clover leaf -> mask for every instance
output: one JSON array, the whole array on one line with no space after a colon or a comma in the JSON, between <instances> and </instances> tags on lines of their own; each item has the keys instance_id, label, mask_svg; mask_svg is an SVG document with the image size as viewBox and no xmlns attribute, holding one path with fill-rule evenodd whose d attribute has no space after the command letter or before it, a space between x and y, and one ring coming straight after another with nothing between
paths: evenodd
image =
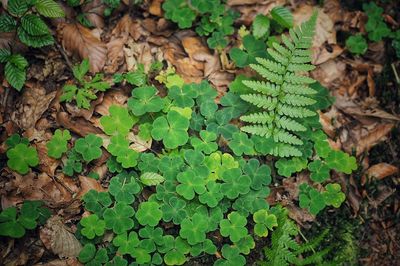
<instances>
[{"instance_id":1,"label":"clover leaf","mask_svg":"<svg viewBox=\"0 0 400 266\"><path fill-rule=\"evenodd\" d=\"M15 238L19 238L25 235L25 226L18 221L17 218L17 208L15 207L9 207L0 212L0 235L5 236L7 236ZM32 218L30 223L35 223L35 222Z\"/></svg>"},{"instance_id":2,"label":"clover leaf","mask_svg":"<svg viewBox=\"0 0 400 266\"><path fill-rule=\"evenodd\" d=\"M110 116L103 116L100 118L100 122L103 128L105 133L109 135L120 134L125 136L131 129L138 119L130 115L127 108L122 106L112 105L109 108Z\"/></svg>"},{"instance_id":3,"label":"clover leaf","mask_svg":"<svg viewBox=\"0 0 400 266\"><path fill-rule=\"evenodd\" d=\"M137 161L139 157L139 153L137 151L130 148L128 148L119 152L119 154L117 158L116 156L116 161L121 164L123 168L129 168L133 167L137 165Z\"/></svg>"},{"instance_id":4,"label":"clover leaf","mask_svg":"<svg viewBox=\"0 0 400 266\"><path fill-rule=\"evenodd\" d=\"M158 227L156 228L148 226L145 226L139 230L139 236L144 239L140 241L140 247L144 249L149 252L152 252L156 250L156 245L162 245L163 241L163 231L162 229Z\"/></svg>"},{"instance_id":5,"label":"clover leaf","mask_svg":"<svg viewBox=\"0 0 400 266\"><path fill-rule=\"evenodd\" d=\"M180 172L182 167L184 166L184 162L182 158L183 157L178 156L170 155L169 156L165 156L161 158L158 167L159 170L166 179L166 180L170 180L175 179L176 175Z\"/></svg>"},{"instance_id":6,"label":"clover leaf","mask_svg":"<svg viewBox=\"0 0 400 266\"><path fill-rule=\"evenodd\" d=\"M123 258L124 257L118 256L117 255L113 257L113 259L105 264L107 266L126 266L128 265L128 261Z\"/></svg>"},{"instance_id":7,"label":"clover leaf","mask_svg":"<svg viewBox=\"0 0 400 266\"><path fill-rule=\"evenodd\" d=\"M22 137L19 134L15 133L16 134L12 134L10 137L9 136L5 142L6 146L7 144L7 149L13 148L18 144L22 143L23 144L29 145L29 141L28 138Z\"/></svg>"},{"instance_id":8,"label":"clover leaf","mask_svg":"<svg viewBox=\"0 0 400 266\"><path fill-rule=\"evenodd\" d=\"M104 263L108 262L109 259L107 255L107 251L104 247L96 251L96 247L91 243L87 243L89 244L85 244L85 245L80 252L78 258L80 262L85 263L85 265L93 266L100 265L104 264Z\"/></svg>"},{"instance_id":9,"label":"clover leaf","mask_svg":"<svg viewBox=\"0 0 400 266\"><path fill-rule=\"evenodd\" d=\"M122 172L123 168L121 164L117 162L115 157L110 157L107 161L106 165L107 165L109 172L114 173L118 173Z\"/></svg>"},{"instance_id":10,"label":"clover leaf","mask_svg":"<svg viewBox=\"0 0 400 266\"><path fill-rule=\"evenodd\" d=\"M136 88L132 91L132 97L128 101L128 106L134 115L140 116L146 113L157 112L161 111L164 107L164 100L157 95L158 91L154 86L144 86Z\"/></svg>"},{"instance_id":11,"label":"clover leaf","mask_svg":"<svg viewBox=\"0 0 400 266\"><path fill-rule=\"evenodd\" d=\"M218 109L218 105L213 101L205 101L201 103L200 107L200 111L201 115L205 117L207 119L212 119L215 113Z\"/></svg>"},{"instance_id":12,"label":"clover leaf","mask_svg":"<svg viewBox=\"0 0 400 266\"><path fill-rule=\"evenodd\" d=\"M57 159L61 158L62 154L66 152L68 148L67 147L68 140L72 139L71 138L70 132L67 130L63 130L57 129L54 134L52 138L46 145L48 151L48 155L53 158Z\"/></svg>"},{"instance_id":13,"label":"clover leaf","mask_svg":"<svg viewBox=\"0 0 400 266\"><path fill-rule=\"evenodd\" d=\"M350 36L346 41L346 46L352 54L361 55L365 53L367 51L368 47L367 41L365 39L361 34L358 34L354 36Z\"/></svg>"},{"instance_id":14,"label":"clover leaf","mask_svg":"<svg viewBox=\"0 0 400 266\"><path fill-rule=\"evenodd\" d=\"M329 157L327 156L332 152L332 148L330 147L329 142L325 139L323 140L316 140L314 144L314 147L316 151L317 155L323 158Z\"/></svg>"},{"instance_id":15,"label":"clover leaf","mask_svg":"<svg viewBox=\"0 0 400 266\"><path fill-rule=\"evenodd\" d=\"M240 250L236 245L232 246L228 245L229 244L225 244L222 248L222 254L225 259L219 259L215 262L214 266L226 266L233 265L242 266L246 264L246 260L244 256L240 255Z\"/></svg>"},{"instance_id":16,"label":"clover leaf","mask_svg":"<svg viewBox=\"0 0 400 266\"><path fill-rule=\"evenodd\" d=\"M162 212L160 209L160 205L156 202L142 202L139 206L139 208L135 216L141 225L146 225L155 226L158 224L162 217Z\"/></svg>"},{"instance_id":17,"label":"clover leaf","mask_svg":"<svg viewBox=\"0 0 400 266\"><path fill-rule=\"evenodd\" d=\"M310 178L315 182L323 182L329 178L330 176L330 169L323 161L319 160L314 160L313 162L309 163L308 168L311 172L311 174Z\"/></svg>"},{"instance_id":18,"label":"clover leaf","mask_svg":"<svg viewBox=\"0 0 400 266\"><path fill-rule=\"evenodd\" d=\"M255 153L254 148L254 144L251 139L249 139L247 134L242 132L237 132L232 135L232 139L228 144L229 148L233 151L235 155L240 156L243 154L250 155L254 154Z\"/></svg>"},{"instance_id":19,"label":"clover leaf","mask_svg":"<svg viewBox=\"0 0 400 266\"><path fill-rule=\"evenodd\" d=\"M107 151L111 153L112 155L117 157L125 154L126 151L129 147L129 141L123 135L117 134L119 135L115 135L110 138L110 142L108 146L107 147Z\"/></svg>"},{"instance_id":20,"label":"clover leaf","mask_svg":"<svg viewBox=\"0 0 400 266\"><path fill-rule=\"evenodd\" d=\"M28 145L24 143L19 143L14 147L9 149L6 154L8 158L7 165L10 169L14 170L21 174L25 174L29 172L30 167L33 167L39 164L39 159L38 154L35 148L31 147L28 147Z\"/></svg>"},{"instance_id":21,"label":"clover leaf","mask_svg":"<svg viewBox=\"0 0 400 266\"><path fill-rule=\"evenodd\" d=\"M233 168L227 170L223 172L222 177L222 178L225 183L222 184L221 188L223 192L227 197L229 199L233 199L237 198L240 194L244 194L248 193L250 189L251 181L250 177L246 175L242 175L241 169L237 168Z\"/></svg>"},{"instance_id":22,"label":"clover leaf","mask_svg":"<svg viewBox=\"0 0 400 266\"><path fill-rule=\"evenodd\" d=\"M185 208L187 203L183 200L174 196L173 196L169 198L167 203L166 203L161 206L161 210L163 214L163 219L165 222L169 222L172 220L174 224L178 225L179 224L187 217L187 212Z\"/></svg>"},{"instance_id":23,"label":"clover leaf","mask_svg":"<svg viewBox=\"0 0 400 266\"><path fill-rule=\"evenodd\" d=\"M207 217L198 213L195 213L190 219L189 217L184 219L181 223L181 228L179 233L182 238L187 240L190 245L194 245L202 242L205 241L206 237L206 233L208 229L208 224Z\"/></svg>"},{"instance_id":24,"label":"clover leaf","mask_svg":"<svg viewBox=\"0 0 400 266\"><path fill-rule=\"evenodd\" d=\"M113 208L109 208L104 211L103 216L104 219L106 224L106 228L108 229L112 229L114 233L119 234L121 234L133 228L134 224L133 219L131 218L134 214L134 209L126 204L122 202L117 202Z\"/></svg>"},{"instance_id":25,"label":"clover leaf","mask_svg":"<svg viewBox=\"0 0 400 266\"><path fill-rule=\"evenodd\" d=\"M95 159L97 159L101 157L102 153L101 147L103 143L102 139L93 134L89 134L83 138L78 139L75 143L74 150L75 150L80 154L82 155L83 159L87 162L89 162Z\"/></svg>"},{"instance_id":26,"label":"clover leaf","mask_svg":"<svg viewBox=\"0 0 400 266\"><path fill-rule=\"evenodd\" d=\"M163 237L163 244L159 249L160 253L165 253L164 257L164 261L166 265L181 265L185 263L187 259L185 255L185 254L189 253L190 249L190 246L180 237L175 238L170 235L168 235Z\"/></svg>"},{"instance_id":27,"label":"clover leaf","mask_svg":"<svg viewBox=\"0 0 400 266\"><path fill-rule=\"evenodd\" d=\"M341 187L340 184L334 183L332 184L327 184L325 188L327 190L323 192L322 191L322 195L326 204L332 206L336 208L339 208L342 203L343 203L345 199L345 194L341 191Z\"/></svg>"},{"instance_id":28,"label":"clover leaf","mask_svg":"<svg viewBox=\"0 0 400 266\"><path fill-rule=\"evenodd\" d=\"M90 215L82 218L80 222L80 223L83 227L81 231L81 234L89 239L93 239L96 236L101 236L104 234L105 228L105 221L100 219L99 218L96 214L92 214Z\"/></svg>"},{"instance_id":29,"label":"clover leaf","mask_svg":"<svg viewBox=\"0 0 400 266\"><path fill-rule=\"evenodd\" d=\"M217 252L217 248L214 244L210 239L204 239L206 240L201 243L199 243L191 247L190 254L193 256L197 256L201 254L202 253L206 253L210 255L215 254L216 250Z\"/></svg>"},{"instance_id":30,"label":"clover leaf","mask_svg":"<svg viewBox=\"0 0 400 266\"><path fill-rule=\"evenodd\" d=\"M310 212L310 213L314 215L318 214L321 210L325 208L325 203L323 195L318 191L314 188L309 186L307 183L304 183L299 186L300 191L299 196L299 204L301 208L307 208Z\"/></svg>"},{"instance_id":31,"label":"clover leaf","mask_svg":"<svg viewBox=\"0 0 400 266\"><path fill-rule=\"evenodd\" d=\"M172 110L168 112L167 117L162 116L157 118L153 123L153 128L151 132L152 136L155 140L163 140L164 146L168 149L174 149L185 144L188 140L189 137L187 132L189 125L189 119L182 115L176 111Z\"/></svg>"},{"instance_id":32,"label":"clover leaf","mask_svg":"<svg viewBox=\"0 0 400 266\"><path fill-rule=\"evenodd\" d=\"M269 206L266 200L265 200L270 193L270 189L268 187L264 187L261 189L256 191L251 189L247 194L243 195L242 195L233 203L232 207L243 215L247 216L250 214L248 213L253 213L261 209L265 209L269 208Z\"/></svg>"},{"instance_id":33,"label":"clover leaf","mask_svg":"<svg viewBox=\"0 0 400 266\"><path fill-rule=\"evenodd\" d=\"M252 189L258 190L265 186L269 185L271 182L271 170L268 165L264 165L260 166L260 164L258 160L253 158L249 160L243 168L244 173L250 177L252 181L251 186Z\"/></svg>"},{"instance_id":34,"label":"clover leaf","mask_svg":"<svg viewBox=\"0 0 400 266\"><path fill-rule=\"evenodd\" d=\"M206 186L207 187L207 191L199 196L199 201L204 204L206 204L211 208L216 207L218 204L223 198L223 194L221 191L221 184L217 183L213 181L209 181Z\"/></svg>"},{"instance_id":35,"label":"clover leaf","mask_svg":"<svg viewBox=\"0 0 400 266\"><path fill-rule=\"evenodd\" d=\"M157 192L155 195L158 200L162 200L164 203L168 203L170 198L174 196L178 196L176 192L176 182L171 180L167 180L162 184L160 184L156 186L156 190Z\"/></svg>"},{"instance_id":36,"label":"clover leaf","mask_svg":"<svg viewBox=\"0 0 400 266\"><path fill-rule=\"evenodd\" d=\"M198 195L202 194L206 191L205 184L205 179L202 177L198 175L192 170L187 170L187 171L179 173L177 177L177 179L180 183L176 188L176 192L187 200L192 200L194 197L196 192Z\"/></svg>"},{"instance_id":37,"label":"clover leaf","mask_svg":"<svg viewBox=\"0 0 400 266\"><path fill-rule=\"evenodd\" d=\"M160 161L161 160L152 153L141 153L140 156L140 160L138 164L138 167L141 172L158 172L159 165Z\"/></svg>"},{"instance_id":38,"label":"clover leaf","mask_svg":"<svg viewBox=\"0 0 400 266\"><path fill-rule=\"evenodd\" d=\"M115 199L118 202L129 204L133 203L136 194L138 194L141 190L141 188L139 184L131 173L123 172L119 174L111 179L109 187L109 192Z\"/></svg>"},{"instance_id":39,"label":"clover leaf","mask_svg":"<svg viewBox=\"0 0 400 266\"><path fill-rule=\"evenodd\" d=\"M237 242L248 234L248 231L246 227L247 221L245 217L241 215L237 212L230 212L232 213L228 214L228 219L224 219L220 221L220 231L221 235L225 237L229 237L232 242Z\"/></svg>"},{"instance_id":40,"label":"clover leaf","mask_svg":"<svg viewBox=\"0 0 400 266\"><path fill-rule=\"evenodd\" d=\"M244 237L237 242L236 241L235 246L239 249L240 253L247 255L250 254L251 248L252 250L255 246L255 242L252 236L250 235L248 235Z\"/></svg>"},{"instance_id":41,"label":"clover leaf","mask_svg":"<svg viewBox=\"0 0 400 266\"><path fill-rule=\"evenodd\" d=\"M132 231L128 236L127 232L123 232L123 233L116 236L113 240L113 245L117 247L118 247L118 252L122 255L129 254L133 256L132 254L137 246L138 246L140 242L138 236L136 232Z\"/></svg>"},{"instance_id":42,"label":"clover leaf","mask_svg":"<svg viewBox=\"0 0 400 266\"><path fill-rule=\"evenodd\" d=\"M205 160L204 164L210 169L211 173L208 179L213 180L222 179L222 175L224 171L234 168L238 168L239 166L238 162L236 162L232 155L231 155L227 153L222 154L219 152L215 152L206 157Z\"/></svg>"},{"instance_id":43,"label":"clover leaf","mask_svg":"<svg viewBox=\"0 0 400 266\"><path fill-rule=\"evenodd\" d=\"M231 59L235 62L236 66L240 67L244 67L250 64L255 63L256 63L256 57L265 57L266 46L265 42L261 40L257 40L253 35L250 34L243 37L243 48L245 49L240 49L236 47L232 48L229 52L229 55Z\"/></svg>"},{"instance_id":44,"label":"clover leaf","mask_svg":"<svg viewBox=\"0 0 400 266\"><path fill-rule=\"evenodd\" d=\"M162 5L162 7L165 12L165 16L166 18L171 20L176 23L178 23L179 28L183 29L191 27L194 20L195 20L196 16L196 15L195 11L190 8L184 0L168 0L170 1L165 1Z\"/></svg>"},{"instance_id":45,"label":"clover leaf","mask_svg":"<svg viewBox=\"0 0 400 266\"><path fill-rule=\"evenodd\" d=\"M286 177L290 177L293 173L298 172L299 172L307 167L307 159L302 158L298 157L295 157L291 159L279 159L275 164L275 165L278 170L278 174Z\"/></svg>"},{"instance_id":46,"label":"clover leaf","mask_svg":"<svg viewBox=\"0 0 400 266\"><path fill-rule=\"evenodd\" d=\"M102 214L105 208L109 207L111 205L112 201L108 193L106 192L99 192L93 189L84 194L83 198L85 209L99 216L102 216Z\"/></svg>"},{"instance_id":47,"label":"clover leaf","mask_svg":"<svg viewBox=\"0 0 400 266\"><path fill-rule=\"evenodd\" d=\"M277 217L273 214L268 214L268 212L266 209L262 209L260 210L259 210L253 214L253 219L256 224L255 223L254 232L255 234L260 237L264 237L268 236L268 230L272 231L274 227L278 226L277 219Z\"/></svg>"},{"instance_id":48,"label":"clover leaf","mask_svg":"<svg viewBox=\"0 0 400 266\"><path fill-rule=\"evenodd\" d=\"M142 265L150 262L151 260L151 256L147 250L143 248L137 247L132 251L131 256L136 259L135 260L137 264Z\"/></svg>"},{"instance_id":49,"label":"clover leaf","mask_svg":"<svg viewBox=\"0 0 400 266\"><path fill-rule=\"evenodd\" d=\"M220 99L220 103L224 108L216 112L216 116L220 115L224 116L224 122L228 122L232 119L238 117L247 111L249 107L249 104L248 104L241 99L239 95L229 92L228 92Z\"/></svg>"},{"instance_id":50,"label":"clover leaf","mask_svg":"<svg viewBox=\"0 0 400 266\"><path fill-rule=\"evenodd\" d=\"M191 138L191 144L195 150L203 152L206 154L209 154L216 151L218 149L218 145L214 142L217 138L217 136L214 132L210 132L205 130L202 130L199 132L201 139L194 137Z\"/></svg>"},{"instance_id":51,"label":"clover leaf","mask_svg":"<svg viewBox=\"0 0 400 266\"><path fill-rule=\"evenodd\" d=\"M329 167L343 173L348 174L357 169L356 157L350 156L346 153L342 151L332 151L328 156L326 159L327 165Z\"/></svg>"},{"instance_id":52,"label":"clover leaf","mask_svg":"<svg viewBox=\"0 0 400 266\"><path fill-rule=\"evenodd\" d=\"M173 104L179 107L193 107L194 103L193 99L197 97L197 92L194 87L189 84L184 84L184 85L180 87L176 86L171 87L169 90L168 97L174 100Z\"/></svg>"}]
</instances>

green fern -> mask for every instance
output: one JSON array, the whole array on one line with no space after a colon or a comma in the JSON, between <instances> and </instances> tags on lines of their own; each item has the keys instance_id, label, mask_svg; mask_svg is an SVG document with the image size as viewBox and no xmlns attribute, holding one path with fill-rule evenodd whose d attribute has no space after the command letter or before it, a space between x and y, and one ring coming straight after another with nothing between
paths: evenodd
<instances>
[{"instance_id":1,"label":"green fern","mask_svg":"<svg viewBox=\"0 0 400 266\"><path fill-rule=\"evenodd\" d=\"M266 261L261 262L261 265L266 266L283 266L292 264L297 265L327 265L330 263L323 260L324 257L332 250L328 248L316 251L329 232L329 230L325 230L318 236L310 241L303 244L299 244L295 241L295 237L299 234L299 230L295 223L288 218L288 211L280 206L278 206L271 209L271 212L277 217L278 223L278 227L273 231L271 239L271 247L265 249ZM311 253L308 257L305 255Z\"/></svg>"},{"instance_id":2,"label":"green fern","mask_svg":"<svg viewBox=\"0 0 400 266\"><path fill-rule=\"evenodd\" d=\"M309 50L314 35L317 13L314 13L311 18L300 26L289 30L289 36L282 35L282 40L283 44L274 43L272 48L267 49L268 53L272 59L256 58L258 64L252 64L249 66L262 76L266 81L243 81L243 84L255 92L253 93L241 95L242 99L252 104L261 109L258 113L249 114L241 117L241 120L249 124L240 128L245 132L268 138L272 138L278 144L274 151L274 155L285 157L302 155L301 150L295 146L303 145L303 141L297 136L296 132L306 131L306 128L296 120L316 115L316 113L306 107L314 104L316 101L308 96L317 92L308 86L316 81L311 78L301 75L315 68L311 63L311 53Z\"/></svg>"}]
</instances>

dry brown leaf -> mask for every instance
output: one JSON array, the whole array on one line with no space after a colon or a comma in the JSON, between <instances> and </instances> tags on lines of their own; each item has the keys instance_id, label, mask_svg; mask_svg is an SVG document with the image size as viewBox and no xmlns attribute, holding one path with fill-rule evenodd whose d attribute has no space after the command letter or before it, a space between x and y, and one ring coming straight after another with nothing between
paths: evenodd
<instances>
[{"instance_id":1,"label":"dry brown leaf","mask_svg":"<svg viewBox=\"0 0 400 266\"><path fill-rule=\"evenodd\" d=\"M228 5L235 6L235 8L241 13L241 17L237 21L237 22L245 25L250 26L254 19L258 14L269 15L270 11L276 6L281 6L286 4L286 0L265 0L260 2L259 0L232 0L228 1ZM257 5L252 3L257 2Z\"/></svg>"},{"instance_id":2,"label":"dry brown leaf","mask_svg":"<svg viewBox=\"0 0 400 266\"><path fill-rule=\"evenodd\" d=\"M82 11L85 15L85 16L89 22L90 21L93 26L99 28L103 28L104 26L104 12L106 8L106 6L103 2L102 0L91 0L93 1L88 1L84 3L81 7Z\"/></svg>"},{"instance_id":3,"label":"dry brown leaf","mask_svg":"<svg viewBox=\"0 0 400 266\"><path fill-rule=\"evenodd\" d=\"M54 98L57 92L46 93L46 89L42 87L42 84L36 83L27 82L25 86L27 87L24 91L21 99L16 105L14 110L11 115L11 120L23 129L28 129L34 127L36 123L47 109Z\"/></svg>"},{"instance_id":4,"label":"dry brown leaf","mask_svg":"<svg viewBox=\"0 0 400 266\"><path fill-rule=\"evenodd\" d=\"M380 180L388 176L395 174L399 172L399 170L397 167L390 164L384 163L379 163L372 166L367 170L366 174L369 176L377 179Z\"/></svg>"},{"instance_id":5,"label":"dry brown leaf","mask_svg":"<svg viewBox=\"0 0 400 266\"><path fill-rule=\"evenodd\" d=\"M358 140L356 148L357 153L356 154L357 156L361 154L365 151L367 151L375 145L382 141L386 139L386 135L391 131L394 125L392 124L379 124L374 130L370 131L368 135Z\"/></svg>"},{"instance_id":6,"label":"dry brown leaf","mask_svg":"<svg viewBox=\"0 0 400 266\"><path fill-rule=\"evenodd\" d=\"M340 79L344 77L346 72L346 63L345 65L342 61L336 60L330 60L326 62L319 65L315 70L311 72L311 76L315 79L319 81L322 85L328 87L328 88L332 88L331 84L338 79Z\"/></svg>"},{"instance_id":7,"label":"dry brown leaf","mask_svg":"<svg viewBox=\"0 0 400 266\"><path fill-rule=\"evenodd\" d=\"M104 95L103 100L101 104L96 106L95 111L97 113L103 116L109 115L109 107L112 105L124 105L129 97L123 90L119 89L109 89Z\"/></svg>"},{"instance_id":8,"label":"dry brown leaf","mask_svg":"<svg viewBox=\"0 0 400 266\"><path fill-rule=\"evenodd\" d=\"M150 69L151 65L154 60L152 55L150 46L148 43L144 42L140 43L136 43L133 39L130 39L127 44L127 45L128 46L123 48L128 71L132 71L136 69L138 64L143 64L146 74Z\"/></svg>"},{"instance_id":9,"label":"dry brown leaf","mask_svg":"<svg viewBox=\"0 0 400 266\"><path fill-rule=\"evenodd\" d=\"M44 172L50 176L54 176L56 168L60 165L60 161L50 157L49 158L47 148L45 142L38 142L34 145L36 148L38 153L39 161L40 159L39 165L39 169Z\"/></svg>"},{"instance_id":10,"label":"dry brown leaf","mask_svg":"<svg viewBox=\"0 0 400 266\"><path fill-rule=\"evenodd\" d=\"M36 266L80 266L82 265L78 260L77 258L69 258L67 259L59 259L48 261L45 263L40 263L33 265Z\"/></svg>"},{"instance_id":11,"label":"dry brown leaf","mask_svg":"<svg viewBox=\"0 0 400 266\"><path fill-rule=\"evenodd\" d=\"M89 191L93 189L100 192L104 192L105 190L98 181L92 178L81 175L78 176L80 182L81 188L81 189L78 194L77 197L80 198L84 195Z\"/></svg>"},{"instance_id":12,"label":"dry brown leaf","mask_svg":"<svg viewBox=\"0 0 400 266\"><path fill-rule=\"evenodd\" d=\"M319 65L337 57L345 50L336 44L331 44L333 45L329 45L319 48L321 47L316 47L312 48L313 52L313 56L312 63L315 65Z\"/></svg>"},{"instance_id":13,"label":"dry brown leaf","mask_svg":"<svg viewBox=\"0 0 400 266\"><path fill-rule=\"evenodd\" d=\"M69 114L65 112L58 112L56 116L57 123L61 126L81 136L85 136L90 133L95 134L100 134L102 131L94 126L86 120L81 118L79 118L72 120Z\"/></svg>"},{"instance_id":14,"label":"dry brown leaf","mask_svg":"<svg viewBox=\"0 0 400 266\"><path fill-rule=\"evenodd\" d=\"M152 139L148 140L150 141L145 141L140 138L139 136L135 135L131 132L128 135L128 140L133 143L129 146L132 149L137 151L138 152L143 152L151 148L152 143Z\"/></svg>"},{"instance_id":15,"label":"dry brown leaf","mask_svg":"<svg viewBox=\"0 0 400 266\"><path fill-rule=\"evenodd\" d=\"M161 17L163 15L163 11L162 10L161 5L163 1L164 0L152 0L152 1L149 7L149 13L153 15Z\"/></svg>"},{"instance_id":16,"label":"dry brown leaf","mask_svg":"<svg viewBox=\"0 0 400 266\"><path fill-rule=\"evenodd\" d=\"M127 42L128 36L126 35L121 36L123 37L118 38L114 38L112 39L106 44L107 48L107 60L105 68L104 67L105 72L110 73L115 73L118 69L125 61L124 53L123 49L126 42Z\"/></svg>"},{"instance_id":17,"label":"dry brown leaf","mask_svg":"<svg viewBox=\"0 0 400 266\"><path fill-rule=\"evenodd\" d=\"M149 34L144 31L139 21L135 20L134 20L127 14L119 20L119 21L115 27L112 32L112 35L118 37L127 33L136 41L138 41L141 36L146 36Z\"/></svg>"},{"instance_id":18,"label":"dry brown leaf","mask_svg":"<svg viewBox=\"0 0 400 266\"><path fill-rule=\"evenodd\" d=\"M58 30L58 35L59 39L61 39L63 47L66 51L72 54L78 54L81 59L88 58L90 63L90 68L91 72L98 72L102 70L106 60L107 55L107 51L106 46L102 41L95 37L93 33L88 29L77 23L73 23L69 24L65 23L60 23Z\"/></svg>"},{"instance_id":19,"label":"dry brown leaf","mask_svg":"<svg viewBox=\"0 0 400 266\"><path fill-rule=\"evenodd\" d=\"M193 55L193 58L198 61L204 62L204 76L207 77L213 73L217 71L221 70L221 65L219 56L217 52L214 53L214 55L212 55L208 53L204 53L198 52Z\"/></svg>"},{"instance_id":20,"label":"dry brown leaf","mask_svg":"<svg viewBox=\"0 0 400 266\"><path fill-rule=\"evenodd\" d=\"M61 258L76 258L81 250L82 246L70 229L65 226L63 222L61 217L54 215L48 219L44 227L40 231L40 238L47 249L50 250Z\"/></svg>"}]
</instances>

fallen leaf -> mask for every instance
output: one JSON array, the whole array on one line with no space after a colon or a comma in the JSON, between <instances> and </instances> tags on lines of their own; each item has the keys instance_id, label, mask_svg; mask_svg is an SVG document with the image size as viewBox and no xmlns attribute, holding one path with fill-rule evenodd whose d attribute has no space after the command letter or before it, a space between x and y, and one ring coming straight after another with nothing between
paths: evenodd
<instances>
[{"instance_id":1,"label":"fallen leaf","mask_svg":"<svg viewBox=\"0 0 400 266\"><path fill-rule=\"evenodd\" d=\"M67 112L58 112L56 116L57 123L61 126L81 136L85 136L90 133L94 134L98 134L102 132L99 128L97 128L90 123L86 120L81 118L74 119L72 120Z\"/></svg>"},{"instance_id":2,"label":"fallen leaf","mask_svg":"<svg viewBox=\"0 0 400 266\"><path fill-rule=\"evenodd\" d=\"M153 15L161 17L163 15L163 11L162 10L161 5L163 1L164 0L153 0L150 5L149 8L149 13Z\"/></svg>"},{"instance_id":3,"label":"fallen leaf","mask_svg":"<svg viewBox=\"0 0 400 266\"><path fill-rule=\"evenodd\" d=\"M312 48L313 52L313 54L312 63L315 65L319 65L337 57L345 50L338 45L336 44L331 44L321 47L316 47Z\"/></svg>"},{"instance_id":4,"label":"fallen leaf","mask_svg":"<svg viewBox=\"0 0 400 266\"><path fill-rule=\"evenodd\" d=\"M127 33L136 41L138 41L141 36L146 36L148 35L144 30L141 25L139 21L135 20L132 19L129 14L127 14L120 19L115 27L112 32L112 36L119 37L124 34Z\"/></svg>"},{"instance_id":5,"label":"fallen leaf","mask_svg":"<svg viewBox=\"0 0 400 266\"><path fill-rule=\"evenodd\" d=\"M107 61L104 70L108 73L115 73L121 65L125 62L124 51L123 49L128 37L127 35L123 35L123 37L111 39L106 45L107 47Z\"/></svg>"},{"instance_id":6,"label":"fallen leaf","mask_svg":"<svg viewBox=\"0 0 400 266\"><path fill-rule=\"evenodd\" d=\"M33 265L36 266L80 266L82 265L78 260L77 258L70 258L66 259L57 259L49 261L48 261L45 263L40 263Z\"/></svg>"},{"instance_id":7,"label":"fallen leaf","mask_svg":"<svg viewBox=\"0 0 400 266\"><path fill-rule=\"evenodd\" d=\"M128 140L133 143L128 147L130 148L137 151L138 152L143 152L151 148L152 143L152 139L151 139L148 141L142 140L139 136L135 135L131 132L128 135Z\"/></svg>"},{"instance_id":8,"label":"fallen leaf","mask_svg":"<svg viewBox=\"0 0 400 266\"><path fill-rule=\"evenodd\" d=\"M385 140L386 139L386 135L391 131L394 126L393 124L381 124L371 131L364 137L357 141L356 146L356 154L357 156L362 154L363 152L367 151L374 146L380 142Z\"/></svg>"},{"instance_id":9,"label":"fallen leaf","mask_svg":"<svg viewBox=\"0 0 400 266\"><path fill-rule=\"evenodd\" d=\"M110 89L104 94L102 103L96 106L95 111L97 113L103 116L105 116L109 115L109 107L112 105L124 105L129 97L127 93L120 89Z\"/></svg>"},{"instance_id":10,"label":"fallen leaf","mask_svg":"<svg viewBox=\"0 0 400 266\"><path fill-rule=\"evenodd\" d=\"M97 191L102 192L106 191L101 185L98 180L96 180L92 178L81 175L78 176L81 187L81 189L78 194L77 197L80 198L84 196L87 192L93 189Z\"/></svg>"},{"instance_id":11,"label":"fallen leaf","mask_svg":"<svg viewBox=\"0 0 400 266\"><path fill-rule=\"evenodd\" d=\"M91 0L93 1L88 1L81 5L82 12L85 16L86 19L95 27L99 28L103 28L104 26L104 12L106 8L106 6L103 2L102 0Z\"/></svg>"},{"instance_id":12,"label":"fallen leaf","mask_svg":"<svg viewBox=\"0 0 400 266\"><path fill-rule=\"evenodd\" d=\"M58 28L57 33L58 33L58 37L61 41L64 49L71 54L78 54L81 59L87 58L89 59L90 67L91 72L98 72L102 70L106 60L107 52L106 45L93 35L93 33L88 29L77 23L73 23L69 24L65 23L61 23Z\"/></svg>"},{"instance_id":13,"label":"fallen leaf","mask_svg":"<svg viewBox=\"0 0 400 266\"><path fill-rule=\"evenodd\" d=\"M60 163L60 161L50 157L49 158L47 148L45 142L38 142L33 145L36 147L38 153L39 161L40 159L39 166L39 170L44 172L50 176L54 176L56 170Z\"/></svg>"},{"instance_id":14,"label":"fallen leaf","mask_svg":"<svg viewBox=\"0 0 400 266\"><path fill-rule=\"evenodd\" d=\"M322 85L327 87L332 89L331 85L333 82L344 77L346 72L346 63L345 65L342 61L336 60L330 60L328 61L323 63L319 65L316 69L311 72L311 76L315 79L319 81Z\"/></svg>"},{"instance_id":15,"label":"fallen leaf","mask_svg":"<svg viewBox=\"0 0 400 266\"><path fill-rule=\"evenodd\" d=\"M398 173L399 171L398 167L394 166L390 164L384 163L379 163L372 166L367 170L366 174L369 176L377 179L380 180L391 175Z\"/></svg>"},{"instance_id":16,"label":"fallen leaf","mask_svg":"<svg viewBox=\"0 0 400 266\"><path fill-rule=\"evenodd\" d=\"M17 124L20 128L25 129L33 128L42 115L48 108L52 100L55 98L56 92L47 93L45 88L43 88L42 84L38 83L27 82L25 85L27 87L24 91L21 99L15 106L14 110L11 114L11 120Z\"/></svg>"},{"instance_id":17,"label":"fallen leaf","mask_svg":"<svg viewBox=\"0 0 400 266\"><path fill-rule=\"evenodd\" d=\"M76 258L81 250L82 246L70 229L65 226L60 216L54 215L48 219L44 227L40 231L40 238L47 249L50 250L61 258ZM66 265L71 265L70 263Z\"/></svg>"}]
</instances>

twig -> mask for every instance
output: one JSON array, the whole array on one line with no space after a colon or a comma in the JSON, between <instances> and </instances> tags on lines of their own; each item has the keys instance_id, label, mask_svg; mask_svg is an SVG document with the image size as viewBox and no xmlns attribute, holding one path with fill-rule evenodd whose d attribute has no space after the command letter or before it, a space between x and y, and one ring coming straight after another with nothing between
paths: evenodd
<instances>
[{"instance_id":1,"label":"twig","mask_svg":"<svg viewBox=\"0 0 400 266\"><path fill-rule=\"evenodd\" d=\"M63 49L58 43L55 43L55 44L57 48L64 58L66 62L66 63L71 70L72 72L73 70L73 65L69 59L68 56Z\"/></svg>"},{"instance_id":2,"label":"twig","mask_svg":"<svg viewBox=\"0 0 400 266\"><path fill-rule=\"evenodd\" d=\"M393 62L391 65L391 66L395 76L397 84L400 84L400 79L395 66Z\"/></svg>"}]
</instances>

